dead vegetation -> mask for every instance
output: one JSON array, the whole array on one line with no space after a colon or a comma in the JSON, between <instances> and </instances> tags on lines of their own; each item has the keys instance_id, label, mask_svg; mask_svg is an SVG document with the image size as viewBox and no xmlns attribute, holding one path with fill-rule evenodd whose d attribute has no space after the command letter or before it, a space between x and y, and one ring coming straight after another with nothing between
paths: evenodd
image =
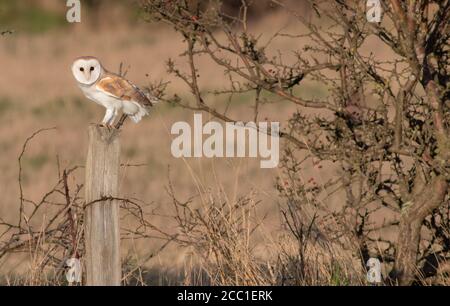
<instances>
[{"instance_id":1,"label":"dead vegetation","mask_svg":"<svg viewBox=\"0 0 450 306\"><path fill-rule=\"evenodd\" d=\"M279 197L270 203L278 208L269 213L281 215L278 226L268 227L259 207L260 195L249 190L238 196L228 194L221 185L203 186L194 179L192 196L178 196L177 185L170 179L166 181L170 213L155 204L129 198L117 198L122 203L123 241L159 241L158 246L139 254L133 250L123 257L123 284L256 285L365 285L366 261L370 256L382 260L384 284L449 284L450 218L448 187L449 169L448 111L449 23L450 1L385 1L383 23L367 23L363 1L307 1L308 16L289 6L289 2L267 1L274 9L299 22L295 30L282 28L268 39L254 33L248 15L252 8L251 1L239 1L238 10L222 11L219 1L210 1L210 5L196 7L195 1L171 1L145 0L142 7L152 21L164 22L178 32L185 48L176 52L181 56L167 61L168 72L186 87L171 88L172 83L162 82L153 86L166 101L194 111L202 111L224 121L265 121L264 107L270 106L273 112L282 103L289 103L294 111L286 118L280 136L284 141L282 160L275 184ZM78 167L63 169L58 167L58 177L54 187L37 201L28 200L21 188L17 218L0 218L0 260L10 260L12 255L27 258L27 274L2 276L1 282L9 284L65 284L63 262L70 257L83 257L83 207L87 205L79 195L83 187L72 174L83 170ZM171 246L183 253L184 266L175 268L173 279L159 279L147 264L158 259L160 252ZM303 93L305 84L318 84L326 94L309 97ZM243 97L250 98L252 112L243 112L235 104ZM208 70L211 66L223 84L208 83ZM369 46L374 40L389 51L381 56ZM19 159L19 187L22 170L21 159L29 142L36 134L26 141ZM154 222L156 218L173 226L172 230ZM179 92L188 92L192 95L180 97ZM290 49L280 49L280 43L288 45ZM205 68L205 57L211 63ZM305 172L311 167L313 174Z\"/></svg>"},{"instance_id":2,"label":"dead vegetation","mask_svg":"<svg viewBox=\"0 0 450 306\"><path fill-rule=\"evenodd\" d=\"M261 41L258 33L252 33L248 20L251 2L242 1L238 14L230 15L221 10L221 1L210 1L207 7L199 7L189 1L148 1L142 5L152 19L170 24L180 35L186 46L181 58L188 63L188 69L180 69L172 58L168 62L168 71L183 81L193 96L192 104L173 97L183 108L206 112L224 121L239 121L228 113L231 103L220 109L212 102L219 96L231 97L244 94L253 94L253 112L244 115L244 121L259 121L259 108L270 99L263 99L264 93L270 93L274 96L297 106L297 111L290 117L288 125L278 136L286 140L285 157L279 190L290 210L295 209L299 218L286 218L291 230L298 240L305 228L297 223L311 226L331 243L336 243L349 250L364 263L371 255L392 264L387 281L404 285L422 281L425 275L420 272L424 262L421 258L439 257L445 262L448 258L448 212L449 147L448 130L449 33L450 1L417 0L406 3L392 0L382 4L383 19L380 23L367 21L365 3L360 1L308 1L312 12L307 18L293 7L274 0L267 2L297 19L300 29L297 33L276 32L269 40ZM199 57L208 57L229 78L228 83L208 96L201 86L202 67L197 64ZM313 178L306 182L302 176L302 165L311 162L319 167L332 166L340 173L337 177L316 182ZM318 83L328 89L325 97L305 98L296 90L306 81ZM373 50L368 51L363 47L371 38L390 49L390 58L382 58ZM285 52L272 49L272 43L278 40L296 40L299 48ZM343 198L337 207L331 207L326 199L331 192L342 192ZM384 221L377 223L374 216L381 209ZM395 239L385 237L385 229L396 232ZM440 221L432 225L428 218L435 216Z\"/></svg>"}]
</instances>

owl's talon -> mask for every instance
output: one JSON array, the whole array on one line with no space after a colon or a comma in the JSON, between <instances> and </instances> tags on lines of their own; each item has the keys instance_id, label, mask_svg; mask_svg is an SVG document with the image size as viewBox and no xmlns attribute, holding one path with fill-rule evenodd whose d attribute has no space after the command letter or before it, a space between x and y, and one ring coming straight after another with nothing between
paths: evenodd
<instances>
[{"instance_id":1,"label":"owl's talon","mask_svg":"<svg viewBox=\"0 0 450 306\"><path fill-rule=\"evenodd\" d=\"M112 126L108 124L100 123L99 126L103 128L107 128L109 132L113 129L113 126Z\"/></svg>"}]
</instances>

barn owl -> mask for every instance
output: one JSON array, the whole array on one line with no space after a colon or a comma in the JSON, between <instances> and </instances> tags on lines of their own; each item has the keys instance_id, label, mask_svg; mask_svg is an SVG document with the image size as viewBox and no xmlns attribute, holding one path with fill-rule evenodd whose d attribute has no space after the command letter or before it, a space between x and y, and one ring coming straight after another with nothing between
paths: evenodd
<instances>
[{"instance_id":1,"label":"barn owl","mask_svg":"<svg viewBox=\"0 0 450 306\"><path fill-rule=\"evenodd\" d=\"M89 56L84 56L76 59L72 65L72 72L81 90L87 98L106 108L106 112L101 125L111 128L120 110L127 115L136 123L140 121L143 116L148 115L150 107L159 100L157 98L145 93L131 82L116 74L110 72L105 69L97 58Z\"/></svg>"}]
</instances>

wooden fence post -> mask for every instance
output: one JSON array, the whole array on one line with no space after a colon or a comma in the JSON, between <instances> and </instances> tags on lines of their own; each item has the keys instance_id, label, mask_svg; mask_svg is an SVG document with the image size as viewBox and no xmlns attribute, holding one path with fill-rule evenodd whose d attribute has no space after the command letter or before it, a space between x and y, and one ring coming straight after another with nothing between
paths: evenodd
<instances>
[{"instance_id":1,"label":"wooden fence post","mask_svg":"<svg viewBox=\"0 0 450 306\"><path fill-rule=\"evenodd\" d=\"M88 127L89 143L85 172L85 197L87 205L85 209L85 225L84 229L85 241L85 247L86 285L90 286L107 285L120 285L121 279L120 242L119 211L119 202L108 197L118 197L119 159L120 152L119 133L115 130L110 130L96 125L92 125Z\"/></svg>"}]
</instances>

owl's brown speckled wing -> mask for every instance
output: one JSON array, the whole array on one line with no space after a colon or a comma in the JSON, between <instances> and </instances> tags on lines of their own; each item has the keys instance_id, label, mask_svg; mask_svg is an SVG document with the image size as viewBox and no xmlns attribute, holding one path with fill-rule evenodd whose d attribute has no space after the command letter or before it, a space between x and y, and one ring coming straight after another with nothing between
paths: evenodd
<instances>
[{"instance_id":1,"label":"owl's brown speckled wing","mask_svg":"<svg viewBox=\"0 0 450 306\"><path fill-rule=\"evenodd\" d=\"M141 90L136 86L127 80L117 75L111 73L107 73L97 82L96 87L100 90L104 92L109 95L124 101L134 101L147 108L151 106L156 102L156 98L148 96Z\"/></svg>"}]
</instances>

